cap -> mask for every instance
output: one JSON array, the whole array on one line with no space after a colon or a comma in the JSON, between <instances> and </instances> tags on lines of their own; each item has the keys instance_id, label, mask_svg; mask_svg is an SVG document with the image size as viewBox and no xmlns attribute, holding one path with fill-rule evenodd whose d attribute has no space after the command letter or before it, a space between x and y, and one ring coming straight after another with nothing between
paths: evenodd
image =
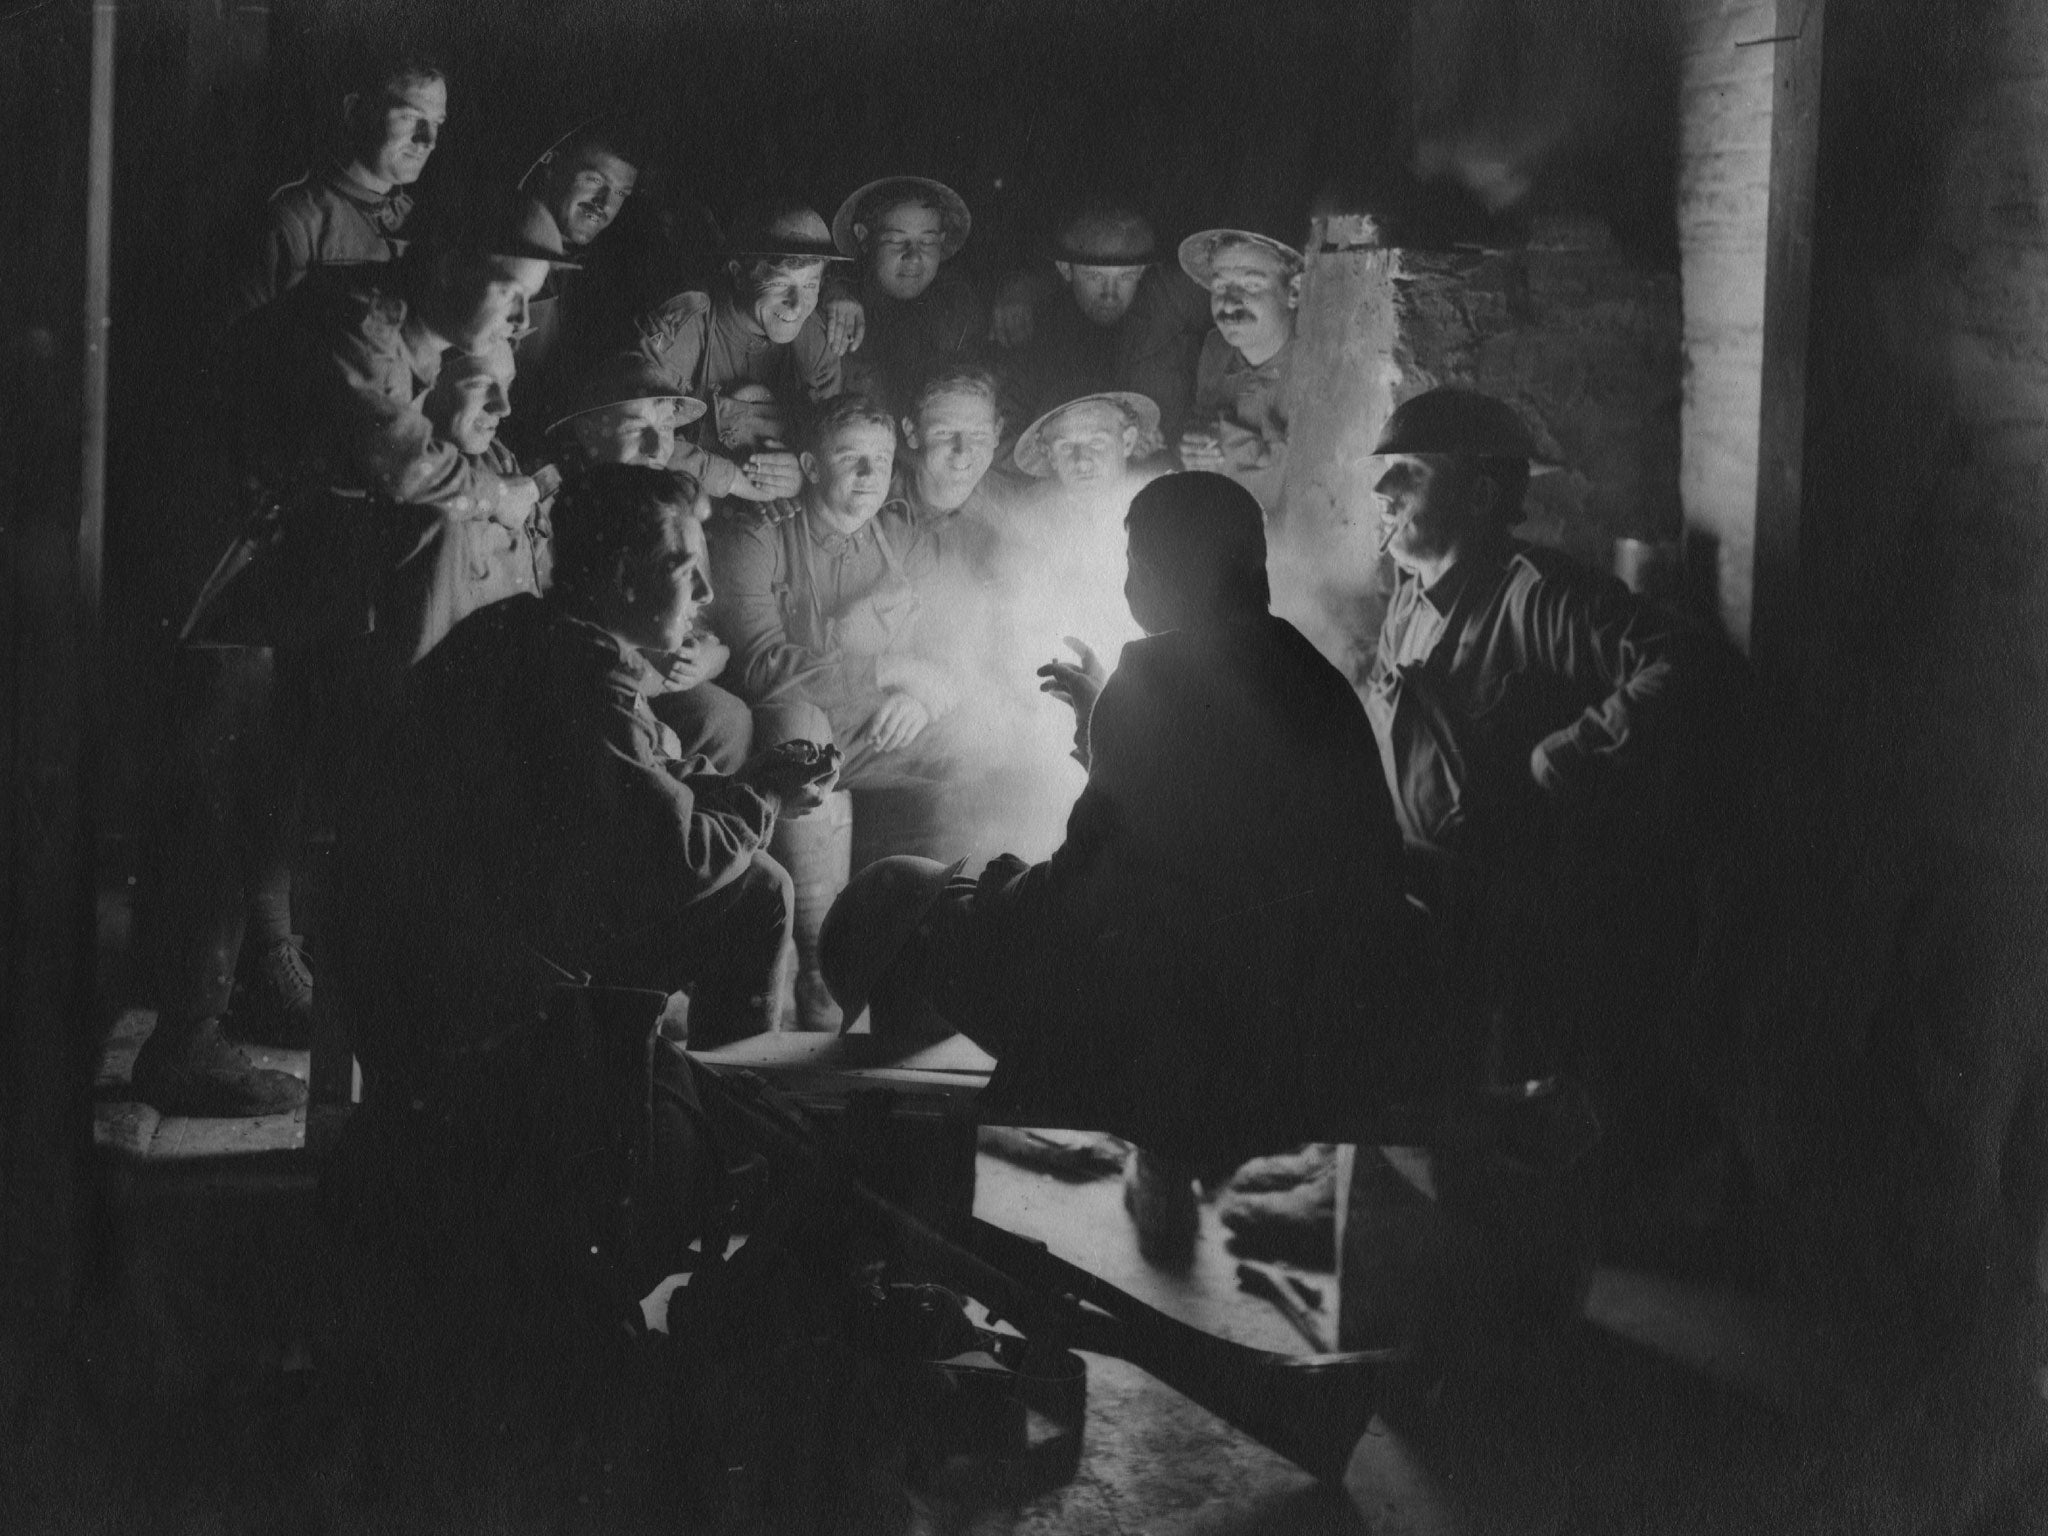
<instances>
[{"instance_id":1,"label":"cap","mask_svg":"<svg viewBox=\"0 0 2048 1536\"><path fill-rule=\"evenodd\" d=\"M808 206L788 200L753 203L742 209L735 217L723 243L724 254L731 257L747 256L784 259L844 261L853 259L841 253L822 217Z\"/></svg>"},{"instance_id":2,"label":"cap","mask_svg":"<svg viewBox=\"0 0 2048 1536\"><path fill-rule=\"evenodd\" d=\"M560 415L546 427L551 433L578 416L633 401L649 399L669 399L679 403L678 425L686 425L706 414L706 402L679 391L668 377L641 355L621 352L604 359L582 375L565 394L558 407Z\"/></svg>"},{"instance_id":3,"label":"cap","mask_svg":"<svg viewBox=\"0 0 2048 1536\"><path fill-rule=\"evenodd\" d=\"M1248 230L1221 228L1198 232L1182 241L1178 249L1179 263L1184 272L1205 289L1213 282L1215 254L1218 248L1227 244L1249 243L1268 249L1282 258L1295 273L1303 270L1304 258L1300 251L1273 238Z\"/></svg>"},{"instance_id":4,"label":"cap","mask_svg":"<svg viewBox=\"0 0 2048 1536\"><path fill-rule=\"evenodd\" d=\"M879 193L900 191L905 195L896 201L908 200L920 192L942 206L943 241L940 259L952 258L964 245L971 230L972 218L965 201L950 188L935 180L914 176L893 176L869 182L858 189L841 204L832 221L831 236L839 251L850 258L858 258L862 251L853 226L865 206L882 206L871 202Z\"/></svg>"},{"instance_id":5,"label":"cap","mask_svg":"<svg viewBox=\"0 0 2048 1536\"><path fill-rule=\"evenodd\" d=\"M1541 455L1530 431L1512 407L1500 399L1461 386L1444 386L1419 394L1400 404L1390 416L1372 453L1376 456L1402 454L1437 454L1526 459L1533 470L1558 468L1556 462Z\"/></svg>"},{"instance_id":6,"label":"cap","mask_svg":"<svg viewBox=\"0 0 2048 1536\"><path fill-rule=\"evenodd\" d=\"M946 866L937 860L911 855L891 855L876 860L855 874L834 901L822 924L818 944L819 968L827 988L849 1024L867 1007L873 988L891 968L947 885L964 868L965 858Z\"/></svg>"},{"instance_id":7,"label":"cap","mask_svg":"<svg viewBox=\"0 0 2048 1536\"><path fill-rule=\"evenodd\" d=\"M1157 438L1160 422L1160 409L1149 397L1135 392L1109 391L1077 397L1045 412L1031 424L1019 438L1013 452L1013 460L1018 468L1040 479L1054 472L1044 441L1043 432L1048 423L1069 409L1082 404L1098 401L1117 405L1136 418L1141 446Z\"/></svg>"}]
</instances>

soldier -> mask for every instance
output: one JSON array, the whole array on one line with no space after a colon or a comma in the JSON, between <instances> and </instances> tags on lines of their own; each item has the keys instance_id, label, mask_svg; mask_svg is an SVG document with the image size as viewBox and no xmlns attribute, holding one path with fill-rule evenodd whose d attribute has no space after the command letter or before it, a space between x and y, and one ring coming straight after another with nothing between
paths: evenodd
<instances>
[{"instance_id":1,"label":"soldier","mask_svg":"<svg viewBox=\"0 0 2048 1536\"><path fill-rule=\"evenodd\" d=\"M1291 404L1288 381L1304 264L1300 252L1267 237L1242 230L1218 229L1191 236L1180 247L1181 269L1209 293L1216 327L1204 341L1197 366L1194 403L1179 448L1183 468L1225 473L1251 491L1270 516L1278 504L1285 464Z\"/></svg>"},{"instance_id":2,"label":"soldier","mask_svg":"<svg viewBox=\"0 0 2048 1536\"><path fill-rule=\"evenodd\" d=\"M408 56L380 62L367 70L341 100L346 159L278 190L269 201L262 240L235 284L234 311L237 316L267 304L317 271L392 261L405 251L413 198L404 190L420 179L449 114L447 84L440 66L424 59Z\"/></svg>"},{"instance_id":3,"label":"soldier","mask_svg":"<svg viewBox=\"0 0 2048 1536\"><path fill-rule=\"evenodd\" d=\"M619 353L587 372L564 399L565 414L549 426L548 437L557 447L564 469L572 475L594 465L615 464L666 468L674 455L677 430L705 414L702 401L674 393L663 377L638 353ZM740 699L715 683L730 661L730 650L706 623L696 622L674 650L646 656L654 688L649 703L656 718L676 734L680 757L705 757L719 773L734 773L750 753L753 731L750 711ZM700 499L691 508L699 527L688 536L701 544L709 503Z\"/></svg>"},{"instance_id":4,"label":"soldier","mask_svg":"<svg viewBox=\"0 0 2048 1536\"><path fill-rule=\"evenodd\" d=\"M1123 520L1136 492L1159 472L1139 457L1145 444L1157 441L1158 413L1150 399L1128 392L1105 392L1067 401L1032 423L1019 438L1012 456L1017 467L1035 481L1006 513L996 554L996 595L1018 647L1026 654L1041 654L1073 635L1107 655L1139 637L1121 587Z\"/></svg>"},{"instance_id":5,"label":"soldier","mask_svg":"<svg viewBox=\"0 0 2048 1536\"><path fill-rule=\"evenodd\" d=\"M623 324L624 316L606 313L588 267L594 245L612 226L636 190L646 155L623 124L600 118L577 126L546 150L520 181L517 228L530 240L545 246L558 246L578 261L580 270L553 271L529 310L527 333L518 339L520 414L532 433L553 416L566 376L580 370L590 353ZM537 438L527 437L522 446L537 448Z\"/></svg>"},{"instance_id":6,"label":"soldier","mask_svg":"<svg viewBox=\"0 0 2048 1536\"><path fill-rule=\"evenodd\" d=\"M1198 351L1211 323L1207 296L1179 271L1159 266L1155 236L1149 221L1129 207L1111 205L1078 213L1062 227L1051 253L1057 283L1036 274L1012 279L994 309L992 335L999 346L1013 354L1023 414L1030 417L1083 394L1113 390L1141 394L1154 402L1165 434L1177 440L1190 399Z\"/></svg>"},{"instance_id":7,"label":"soldier","mask_svg":"<svg viewBox=\"0 0 2048 1536\"><path fill-rule=\"evenodd\" d=\"M698 441L679 449L673 464L696 478L710 496L769 502L795 497L804 482L795 455L779 445L750 451L743 465L716 450L738 434L752 407L733 398L739 385L765 385L785 411L831 398L841 392L841 361L816 310L827 265L846 261L818 213L787 199L754 205L739 216L726 243L726 272L715 293L684 292L664 302L637 319L638 348L677 391L706 401L712 409Z\"/></svg>"},{"instance_id":8,"label":"soldier","mask_svg":"<svg viewBox=\"0 0 2048 1536\"><path fill-rule=\"evenodd\" d=\"M311 979L290 935L288 870L308 771L337 776L364 741L405 668L439 640L454 609L445 554L462 524L487 521L522 538L539 496L531 478L507 474L439 434L422 409L450 353L500 348L524 325L526 306L560 252L510 236L491 235L407 256L390 287L303 285L252 317L241 338L249 472L274 492L203 591L184 633L190 653L261 661L217 669L183 722L167 789L160 895L159 1021L134 1066L135 1092L166 1114L243 1115L282 1111L303 1100L303 1087L285 1074L257 1070L221 1030L246 930L254 917L264 1001L239 1022L272 1040L302 1042L310 1023Z\"/></svg>"},{"instance_id":9,"label":"soldier","mask_svg":"<svg viewBox=\"0 0 2048 1536\"><path fill-rule=\"evenodd\" d=\"M1374 766L1373 735L1349 682L1268 607L1263 518L1249 494L1220 475L1176 474L1153 481L1129 505L1126 593L1142 638L1126 646L1112 677L1089 659L1040 667L1046 690L1071 704L1086 777L1057 852L1036 866L1004 854L971 881L928 859L887 859L857 874L827 918L821 948L826 982L848 1015L871 1003L875 1030L955 1027L998 1058L989 1107L1120 1131L1182 1168L1176 1187L1135 1163L1129 1195L1148 1257L1185 1264L1196 1215L1189 1168L1297 1141L1301 1124L1431 1092L1440 1080L1430 974L1407 935L1396 825Z\"/></svg>"},{"instance_id":10,"label":"soldier","mask_svg":"<svg viewBox=\"0 0 2048 1536\"><path fill-rule=\"evenodd\" d=\"M414 558L436 561L442 568L424 583L433 610L422 621L422 650L428 649L469 612L517 593L539 591L546 564L546 524L539 508L519 528L487 518L463 520L442 527L433 548ZM437 435L482 467L509 481L521 477L519 461L499 439L499 427L508 414L514 363L511 345L500 341L473 353L452 353L445 358L438 378L421 402L421 410Z\"/></svg>"},{"instance_id":11,"label":"soldier","mask_svg":"<svg viewBox=\"0 0 2048 1536\"><path fill-rule=\"evenodd\" d=\"M846 360L847 387L905 408L911 392L937 368L966 360L978 350L986 335L987 315L971 281L950 264L965 244L973 223L965 202L951 189L926 177L898 176L870 182L846 199L833 218L832 233L837 248L859 262L859 297L865 316L865 338Z\"/></svg>"},{"instance_id":12,"label":"soldier","mask_svg":"<svg viewBox=\"0 0 2048 1536\"><path fill-rule=\"evenodd\" d=\"M735 652L734 685L756 710L757 736L768 744L803 737L840 746L846 757L842 788L934 782L944 775L940 733L926 734L955 704L958 692L942 667L916 652L919 586L936 569L936 544L889 495L895 447L895 421L880 406L860 396L843 396L823 407L808 430L802 462L806 490L780 522L720 520L712 528L713 625Z\"/></svg>"},{"instance_id":13,"label":"soldier","mask_svg":"<svg viewBox=\"0 0 2048 1536\"><path fill-rule=\"evenodd\" d=\"M550 1200L591 1191L590 1173L574 1166L579 1098L563 1030L546 1016L555 980L580 974L600 985L690 992L689 1031L701 1045L765 1029L790 919L790 878L764 851L778 818L812 809L830 786L830 754L769 753L728 777L678 758L644 705L641 654L675 648L708 595L694 510L701 493L685 476L645 467L602 465L566 482L558 499L556 584L545 597L520 596L469 616L411 676L378 754L353 786L338 827L335 861L342 913L337 981L350 1001L364 1074L363 1124L350 1126L358 1188L376 1218L423 1223L404 1235L415 1241L487 1214L465 1205L481 1197L539 1246ZM662 1042L643 1042L641 1059L651 1073L631 1111L614 1095L597 1114L642 1151L632 1295L681 1267L708 1179L685 1058Z\"/></svg>"},{"instance_id":14,"label":"soldier","mask_svg":"<svg viewBox=\"0 0 2048 1536\"><path fill-rule=\"evenodd\" d=\"M1017 490L995 481L992 472L1003 429L996 380L986 369L973 365L952 365L929 375L909 402L900 423L903 446L897 465L897 491L916 523L935 532L942 558L972 575L986 575L1005 507L1016 498Z\"/></svg>"}]
</instances>

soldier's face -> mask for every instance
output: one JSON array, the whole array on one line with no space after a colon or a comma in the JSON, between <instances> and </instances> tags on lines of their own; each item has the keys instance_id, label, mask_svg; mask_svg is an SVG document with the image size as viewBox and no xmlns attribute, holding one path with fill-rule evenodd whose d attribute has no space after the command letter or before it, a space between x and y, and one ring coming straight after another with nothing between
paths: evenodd
<instances>
[{"instance_id":1,"label":"soldier's face","mask_svg":"<svg viewBox=\"0 0 2048 1536\"><path fill-rule=\"evenodd\" d=\"M782 346L794 342L805 321L817 307L825 263L818 261L801 263L763 276L753 302L751 314L771 342Z\"/></svg>"},{"instance_id":2,"label":"soldier's face","mask_svg":"<svg viewBox=\"0 0 2048 1536\"><path fill-rule=\"evenodd\" d=\"M1091 323L1106 327L1116 325L1129 310L1134 301L1145 270L1144 266L1088 266L1057 262L1056 267L1068 284L1078 308Z\"/></svg>"},{"instance_id":3,"label":"soldier's face","mask_svg":"<svg viewBox=\"0 0 2048 1536\"><path fill-rule=\"evenodd\" d=\"M1106 483L1123 476L1139 432L1115 406L1107 402L1088 402L1063 411L1041 431L1046 453L1061 484L1077 490Z\"/></svg>"},{"instance_id":4,"label":"soldier's face","mask_svg":"<svg viewBox=\"0 0 2048 1536\"><path fill-rule=\"evenodd\" d=\"M963 391L939 395L925 404L915 422L905 421L905 438L912 452L922 499L935 510L950 512L965 501L991 467L1000 435L994 404L979 392Z\"/></svg>"},{"instance_id":5,"label":"soldier's face","mask_svg":"<svg viewBox=\"0 0 2048 1536\"><path fill-rule=\"evenodd\" d=\"M693 508L690 515L674 518L663 556L626 574L617 629L622 639L644 650L668 652L679 650L696 626L699 613L712 599L701 508Z\"/></svg>"},{"instance_id":6,"label":"soldier's face","mask_svg":"<svg viewBox=\"0 0 2048 1536\"><path fill-rule=\"evenodd\" d=\"M625 402L575 417L571 421L579 444L591 463L665 467L674 450L677 428L677 407L673 400L657 398Z\"/></svg>"},{"instance_id":7,"label":"soldier's face","mask_svg":"<svg viewBox=\"0 0 2048 1536\"><path fill-rule=\"evenodd\" d=\"M1468 465L1449 455L1387 455L1384 470L1374 489L1382 501L1383 528L1387 530L1387 552L1400 568L1412 570L1450 554L1475 521L1475 478Z\"/></svg>"},{"instance_id":8,"label":"soldier's face","mask_svg":"<svg viewBox=\"0 0 2048 1536\"><path fill-rule=\"evenodd\" d=\"M446 368L422 405L436 432L464 454L479 455L488 451L505 416L509 414L509 386L514 372L509 346L498 346L483 358L464 358Z\"/></svg>"},{"instance_id":9,"label":"soldier's face","mask_svg":"<svg viewBox=\"0 0 2048 1536\"><path fill-rule=\"evenodd\" d=\"M418 180L436 144L447 117L448 103L446 83L438 78L395 81L378 101L350 103L350 117L356 124L357 160L375 176L393 185L409 185Z\"/></svg>"},{"instance_id":10,"label":"soldier's face","mask_svg":"<svg viewBox=\"0 0 2048 1536\"><path fill-rule=\"evenodd\" d=\"M938 273L944 245L943 220L937 211L917 203L904 203L884 212L866 238L871 255L871 268L878 287L885 293L902 300L916 299L930 284Z\"/></svg>"},{"instance_id":11,"label":"soldier's face","mask_svg":"<svg viewBox=\"0 0 2048 1536\"><path fill-rule=\"evenodd\" d=\"M1212 316L1225 342L1261 362L1278 350L1292 334L1300 282L1289 274L1285 261L1277 254L1261 246L1239 244L1222 247L1215 255L1210 286Z\"/></svg>"},{"instance_id":12,"label":"soldier's face","mask_svg":"<svg viewBox=\"0 0 2048 1536\"><path fill-rule=\"evenodd\" d=\"M878 513L888 494L895 447L895 429L877 423L855 422L835 430L802 458L802 468L813 486L812 503L839 531L850 532Z\"/></svg>"},{"instance_id":13,"label":"soldier's face","mask_svg":"<svg viewBox=\"0 0 2048 1536\"><path fill-rule=\"evenodd\" d=\"M456 296L458 315L447 338L457 349L478 354L496 345L509 343L528 331L528 304L541 288L548 271L547 263L539 259L490 257L466 277Z\"/></svg>"},{"instance_id":14,"label":"soldier's face","mask_svg":"<svg viewBox=\"0 0 2048 1536\"><path fill-rule=\"evenodd\" d=\"M616 217L637 183L637 168L600 147L585 148L569 160L558 160L550 166L546 202L567 246L586 246L604 231Z\"/></svg>"}]
</instances>

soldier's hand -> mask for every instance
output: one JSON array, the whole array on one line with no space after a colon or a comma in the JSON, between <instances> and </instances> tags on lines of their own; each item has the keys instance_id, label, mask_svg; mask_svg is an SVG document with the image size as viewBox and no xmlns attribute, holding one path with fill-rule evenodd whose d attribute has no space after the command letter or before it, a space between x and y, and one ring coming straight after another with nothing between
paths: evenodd
<instances>
[{"instance_id":1,"label":"soldier's hand","mask_svg":"<svg viewBox=\"0 0 2048 1536\"><path fill-rule=\"evenodd\" d=\"M534 479L527 477L507 478L503 483L499 496L490 514L490 519L515 532L523 528L532 518L540 499L540 486Z\"/></svg>"},{"instance_id":2,"label":"soldier's hand","mask_svg":"<svg viewBox=\"0 0 2048 1536\"><path fill-rule=\"evenodd\" d=\"M931 716L925 705L909 693L892 691L885 694L882 703L871 720L867 730L867 739L877 753L887 753L908 745L930 724Z\"/></svg>"},{"instance_id":3,"label":"soldier's hand","mask_svg":"<svg viewBox=\"0 0 2048 1536\"><path fill-rule=\"evenodd\" d=\"M769 501L796 496L803 486L802 474L796 455L780 450L755 452L742 468L733 485L733 494L753 501Z\"/></svg>"},{"instance_id":4,"label":"soldier's hand","mask_svg":"<svg viewBox=\"0 0 2048 1536\"><path fill-rule=\"evenodd\" d=\"M664 654L656 661L668 691L686 691L714 678L721 673L730 657L729 648L712 632L698 632L688 637L676 651Z\"/></svg>"},{"instance_id":5,"label":"soldier's hand","mask_svg":"<svg viewBox=\"0 0 2048 1536\"><path fill-rule=\"evenodd\" d=\"M859 349L865 337L865 309L860 301L849 296L826 299L820 306L826 322L828 350L836 357Z\"/></svg>"},{"instance_id":6,"label":"soldier's hand","mask_svg":"<svg viewBox=\"0 0 2048 1536\"><path fill-rule=\"evenodd\" d=\"M1179 456L1183 469L1190 471L1224 472L1227 463L1216 435L1211 431L1191 430L1183 435L1180 443Z\"/></svg>"},{"instance_id":7,"label":"soldier's hand","mask_svg":"<svg viewBox=\"0 0 2048 1536\"><path fill-rule=\"evenodd\" d=\"M1039 667L1035 674L1042 678L1039 690L1059 699L1073 709L1076 719L1073 756L1085 767L1089 764L1089 724L1094 706L1106 681L1106 670L1092 649L1076 637L1067 636L1063 640L1076 654L1079 663L1069 663L1056 658Z\"/></svg>"},{"instance_id":8,"label":"soldier's hand","mask_svg":"<svg viewBox=\"0 0 2048 1536\"><path fill-rule=\"evenodd\" d=\"M1034 330L1033 308L1028 298L1006 293L998 298L991 312L990 339L1003 349L1016 350L1030 345Z\"/></svg>"},{"instance_id":9,"label":"soldier's hand","mask_svg":"<svg viewBox=\"0 0 2048 1536\"><path fill-rule=\"evenodd\" d=\"M837 746L800 740L782 743L758 754L742 767L735 778L778 803L784 816L800 816L821 806L836 784L841 759Z\"/></svg>"}]
</instances>

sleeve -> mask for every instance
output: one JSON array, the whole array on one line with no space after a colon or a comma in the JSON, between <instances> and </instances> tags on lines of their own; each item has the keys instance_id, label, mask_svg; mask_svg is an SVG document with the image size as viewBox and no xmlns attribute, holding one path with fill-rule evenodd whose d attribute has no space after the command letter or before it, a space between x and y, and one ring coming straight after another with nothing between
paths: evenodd
<instances>
[{"instance_id":1,"label":"sleeve","mask_svg":"<svg viewBox=\"0 0 2048 1536\"><path fill-rule=\"evenodd\" d=\"M245 314L269 303L301 280L312 261L312 235L304 220L285 202L275 201L266 209L263 227L235 285L233 304L235 314Z\"/></svg>"},{"instance_id":2,"label":"sleeve","mask_svg":"<svg viewBox=\"0 0 2048 1536\"><path fill-rule=\"evenodd\" d=\"M776 813L768 801L737 781L711 775L680 779L656 756L650 727L628 689L617 688L605 707L602 728L602 796L616 882L624 920L655 919L676 905L722 886L742 872L772 832Z\"/></svg>"},{"instance_id":3,"label":"sleeve","mask_svg":"<svg viewBox=\"0 0 2048 1536\"><path fill-rule=\"evenodd\" d=\"M714 597L709 614L710 625L733 653L724 675L725 684L755 706L776 695L802 697L805 683L824 676L840 659L794 644L786 634L778 594L775 588L779 528L757 522L742 524L727 518L713 521L709 540Z\"/></svg>"},{"instance_id":4,"label":"sleeve","mask_svg":"<svg viewBox=\"0 0 2048 1536\"><path fill-rule=\"evenodd\" d=\"M455 522L492 517L507 494L508 479L436 436L428 420L409 399L410 378L401 364L379 354L358 335L348 335L329 354L340 384L336 415L342 452L366 488L402 503L434 507Z\"/></svg>"},{"instance_id":5,"label":"sleeve","mask_svg":"<svg viewBox=\"0 0 2048 1536\"><path fill-rule=\"evenodd\" d=\"M696 395L704 356L709 305L706 295L685 291L634 317L635 348L681 392Z\"/></svg>"},{"instance_id":6,"label":"sleeve","mask_svg":"<svg viewBox=\"0 0 2048 1536\"><path fill-rule=\"evenodd\" d=\"M1130 838L1133 822L1157 791L1156 746L1167 723L1159 715L1143 682L1144 668L1128 648L1097 700L1089 722L1090 759L1087 782L1070 812L1063 842L1052 856L1046 881L1083 921L1117 922L1127 871L1117 849Z\"/></svg>"},{"instance_id":7,"label":"sleeve","mask_svg":"<svg viewBox=\"0 0 2048 1536\"><path fill-rule=\"evenodd\" d=\"M1557 676L1606 692L1573 721L1540 741L1532 752L1531 771L1546 792L1568 791L1599 774L1635 768L1650 757L1669 730L1680 640L1673 623L1611 579L1547 576L1535 586L1528 623L1537 661Z\"/></svg>"},{"instance_id":8,"label":"sleeve","mask_svg":"<svg viewBox=\"0 0 2048 1536\"><path fill-rule=\"evenodd\" d=\"M668 463L669 468L687 473L697 480L707 495L715 499L732 494L732 487L740 472L737 463L679 436Z\"/></svg>"}]
</instances>

